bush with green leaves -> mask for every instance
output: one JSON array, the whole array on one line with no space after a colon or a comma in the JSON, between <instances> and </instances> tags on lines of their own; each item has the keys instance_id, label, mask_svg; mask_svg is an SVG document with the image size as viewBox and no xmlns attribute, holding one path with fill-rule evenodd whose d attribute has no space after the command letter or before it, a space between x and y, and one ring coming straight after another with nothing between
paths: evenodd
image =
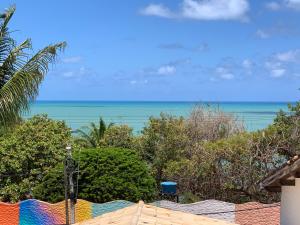
<instances>
[{"instance_id":1,"label":"bush with green leaves","mask_svg":"<svg viewBox=\"0 0 300 225\"><path fill-rule=\"evenodd\" d=\"M75 153L74 157L79 164L78 194L78 198L85 199L94 202L105 202L119 199L131 201L135 202L139 200L149 201L153 199L156 193L154 178L150 175L147 165L142 161L135 151L127 149L116 148L108 147L109 148L89 149L85 149ZM64 195L63 176L63 166L59 164L59 166L50 171L44 178L40 185L34 190L34 197L45 201L56 202L62 200Z\"/></svg>"},{"instance_id":2,"label":"bush with green leaves","mask_svg":"<svg viewBox=\"0 0 300 225\"><path fill-rule=\"evenodd\" d=\"M70 130L64 122L52 120L45 115L37 115L15 126L13 130L0 137L0 157L1 161L0 166L0 200L15 202L23 198L29 192L40 182L44 175L48 173L50 168L54 167L59 163L63 161L65 153L65 148L70 140L71 136Z\"/></svg>"},{"instance_id":3,"label":"bush with green leaves","mask_svg":"<svg viewBox=\"0 0 300 225\"><path fill-rule=\"evenodd\" d=\"M143 158L145 160L151 165L153 173L155 177L158 185L162 181L163 175L163 171L169 162L173 160L177 160L181 158L183 154L186 142L185 128L184 119L183 117L177 117L165 114L161 114L159 118L150 117L149 121L146 127L142 130L142 136L138 140L139 144L136 144L136 147Z\"/></svg>"},{"instance_id":4,"label":"bush with green leaves","mask_svg":"<svg viewBox=\"0 0 300 225\"><path fill-rule=\"evenodd\" d=\"M130 148L132 147L134 138L133 133L133 129L127 125L112 125L114 126L110 126L106 131L104 135L104 142L107 146L116 147L126 148Z\"/></svg>"}]
</instances>

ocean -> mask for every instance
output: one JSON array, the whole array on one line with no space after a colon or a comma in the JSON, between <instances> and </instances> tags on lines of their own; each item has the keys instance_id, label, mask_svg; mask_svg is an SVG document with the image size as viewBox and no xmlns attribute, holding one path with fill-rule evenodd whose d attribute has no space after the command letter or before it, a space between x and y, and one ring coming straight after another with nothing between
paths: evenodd
<instances>
[{"instance_id":1,"label":"ocean","mask_svg":"<svg viewBox=\"0 0 300 225\"><path fill-rule=\"evenodd\" d=\"M149 117L152 116L157 117L162 112L174 115L187 117L195 105L200 104L207 104L207 103L185 102L120 102L98 101L37 101L31 105L30 111L24 115L24 118L29 118L36 114L47 114L51 118L59 120L64 120L73 130L87 125L91 122L97 122L100 116L108 123L112 122L116 124L126 124L132 127L135 133L139 133L147 123ZM223 102L217 103L208 103L215 107L219 107L223 111L235 114L239 120L243 121L247 130L252 131L264 128L271 124L277 113L280 109L287 111L287 103L283 102Z\"/></svg>"}]
</instances>

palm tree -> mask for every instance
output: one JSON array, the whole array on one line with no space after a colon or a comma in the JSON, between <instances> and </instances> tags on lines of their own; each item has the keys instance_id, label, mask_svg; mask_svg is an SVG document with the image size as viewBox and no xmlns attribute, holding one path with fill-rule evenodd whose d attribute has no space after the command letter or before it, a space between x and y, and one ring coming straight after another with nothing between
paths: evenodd
<instances>
[{"instance_id":1,"label":"palm tree","mask_svg":"<svg viewBox=\"0 0 300 225\"><path fill-rule=\"evenodd\" d=\"M89 127L84 127L81 129L77 129L76 132L77 133L79 134L80 138L86 142L90 147L95 147L93 148L99 147L101 146L104 136L105 133L107 129L114 125L113 123L109 123L108 127L104 121L101 116L99 120L98 127L93 121L92 124L91 122Z\"/></svg>"},{"instance_id":2,"label":"palm tree","mask_svg":"<svg viewBox=\"0 0 300 225\"><path fill-rule=\"evenodd\" d=\"M7 26L15 11L15 7L10 7L5 13L0 15L0 124L4 127L8 126L9 124L18 120L23 112L29 109L29 104L35 99L38 94L39 86L48 71L48 66L55 61L58 51L62 51L67 46L65 42L50 45L37 52L36 54L30 54L29 50L32 49L31 39L27 39L17 46L15 39L11 38L9 30Z\"/></svg>"}]
</instances>

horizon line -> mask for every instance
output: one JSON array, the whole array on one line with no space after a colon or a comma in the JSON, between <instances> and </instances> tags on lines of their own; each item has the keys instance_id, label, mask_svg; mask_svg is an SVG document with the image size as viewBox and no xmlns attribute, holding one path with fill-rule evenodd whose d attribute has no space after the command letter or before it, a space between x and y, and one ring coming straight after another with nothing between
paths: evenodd
<instances>
[{"instance_id":1,"label":"horizon line","mask_svg":"<svg viewBox=\"0 0 300 225\"><path fill-rule=\"evenodd\" d=\"M211 100L167 100L36 100L31 103L40 102L134 102L147 102L152 103L157 102L161 102L180 103L178 102L187 103L200 103L198 104L205 103L251 103L294 103L298 102L297 100L291 101L288 100L284 101L273 101L261 100L263 101L257 100L225 100L223 101Z\"/></svg>"}]
</instances>

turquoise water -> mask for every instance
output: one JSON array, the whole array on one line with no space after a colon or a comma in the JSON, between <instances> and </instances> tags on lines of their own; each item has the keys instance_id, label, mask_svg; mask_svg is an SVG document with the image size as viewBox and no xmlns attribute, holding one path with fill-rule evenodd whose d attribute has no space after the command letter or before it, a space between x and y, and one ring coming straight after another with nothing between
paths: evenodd
<instances>
[{"instance_id":1,"label":"turquoise water","mask_svg":"<svg viewBox=\"0 0 300 225\"><path fill-rule=\"evenodd\" d=\"M33 116L31 115L46 113L51 118L61 120L65 120L68 125L73 129L74 129L87 125L91 122L96 122L101 115L107 122L112 122L118 124L127 124L132 127L133 127L135 132L139 133L146 124L149 117L152 116L158 116L162 112L168 113L179 116L188 116L192 109L197 103L191 102L94 102L48 101L38 101L31 106L31 111L23 116L26 118ZM251 131L263 128L270 124L280 109L287 111L287 103L279 103L271 102L267 103L247 102L225 102L221 103L212 103L211 105L220 107L223 111L233 113L237 116L239 120L244 121L247 130Z\"/></svg>"}]
</instances>

